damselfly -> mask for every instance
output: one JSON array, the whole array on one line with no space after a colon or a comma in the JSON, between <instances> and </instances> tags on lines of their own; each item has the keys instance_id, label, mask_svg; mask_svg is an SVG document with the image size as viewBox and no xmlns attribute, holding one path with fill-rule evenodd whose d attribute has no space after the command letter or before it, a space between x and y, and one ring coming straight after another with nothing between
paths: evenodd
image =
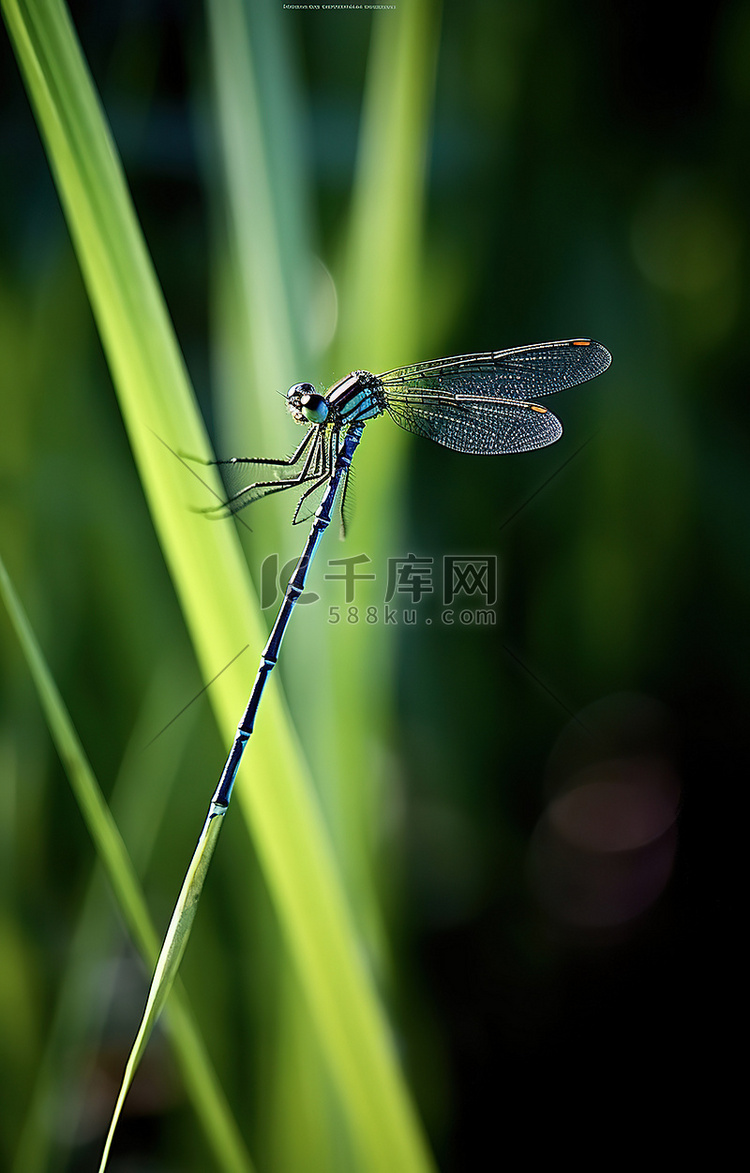
<instances>
[{"instance_id":1,"label":"damselfly","mask_svg":"<svg viewBox=\"0 0 750 1173\"><path fill-rule=\"evenodd\" d=\"M310 383L293 384L286 396L288 411L297 422L308 426L305 437L289 459L235 458L218 464L234 473L247 467L264 470L262 477L235 491L220 508L235 512L261 497L291 488L303 488L292 521L300 520L302 507L313 492L324 486L325 492L265 649L251 696L213 800L214 814L225 812L241 757L250 734L266 678L277 662L280 645L295 603L304 590L309 567L323 533L329 524L336 493L342 484L342 521L352 459L367 422L386 412L403 428L460 452L492 455L525 451L551 444L563 434L559 419L533 400L589 380L607 369L612 357L600 343L589 339L575 339L434 360L396 369L378 376L362 370L350 373L321 395Z\"/></svg>"},{"instance_id":2,"label":"damselfly","mask_svg":"<svg viewBox=\"0 0 750 1173\"><path fill-rule=\"evenodd\" d=\"M285 395L291 417L308 428L300 444L288 459L239 458L217 462L230 479L240 477L239 485L220 508L232 514L258 498L291 488L302 489L292 521L303 521L322 492L305 545L293 574L260 661L256 679L211 804L162 946L138 1035L131 1052L106 1141L99 1173L103 1173L122 1105L150 1033L177 972L218 833L229 804L237 771L252 730L264 685L275 664L292 611L304 588L310 565L330 518L340 488L343 518L352 459L368 421L386 413L403 428L462 453L494 455L524 451L552 444L563 432L557 417L533 400L589 380L607 369L611 360L608 350L594 340L576 339L435 360L393 370L378 376L359 369L337 382L323 395L309 383L294 384Z\"/></svg>"},{"instance_id":3,"label":"damselfly","mask_svg":"<svg viewBox=\"0 0 750 1173\"><path fill-rule=\"evenodd\" d=\"M521 452L552 444L562 435L562 424L548 409L531 401L586 381L605 371L612 360L607 350L594 340L574 339L433 360L396 369L377 376L362 370L352 372L320 395L311 383L295 383L286 394L287 408L296 422L309 426L303 440L288 459L235 458L219 462L231 495L218 509L234 513L263 496L295 487L303 489L292 519L295 524L307 516L304 506L314 493L330 481L342 450L342 438L356 434L352 454L365 423L386 412L403 428L461 453L492 455ZM342 470L341 511L344 519L350 459Z\"/></svg>"}]
</instances>

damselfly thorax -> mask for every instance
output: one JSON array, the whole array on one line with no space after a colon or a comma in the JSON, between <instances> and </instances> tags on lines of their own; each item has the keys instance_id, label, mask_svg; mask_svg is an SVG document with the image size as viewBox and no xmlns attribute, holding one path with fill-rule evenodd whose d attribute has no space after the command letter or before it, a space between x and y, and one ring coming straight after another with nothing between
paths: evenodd
<instances>
[{"instance_id":1,"label":"damselfly thorax","mask_svg":"<svg viewBox=\"0 0 750 1173\"><path fill-rule=\"evenodd\" d=\"M366 371L355 371L338 381L323 395L317 394L311 383L299 383L291 386L286 396L288 409L294 420L301 424L310 424L338 430L356 421L366 421L384 413L386 403L382 382L378 377Z\"/></svg>"}]
</instances>

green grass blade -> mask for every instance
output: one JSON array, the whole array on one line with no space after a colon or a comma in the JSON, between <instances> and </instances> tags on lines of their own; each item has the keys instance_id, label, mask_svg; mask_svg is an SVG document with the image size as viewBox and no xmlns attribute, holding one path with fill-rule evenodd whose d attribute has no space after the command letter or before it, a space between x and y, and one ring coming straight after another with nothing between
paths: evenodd
<instances>
[{"instance_id":1,"label":"green grass blade","mask_svg":"<svg viewBox=\"0 0 750 1173\"><path fill-rule=\"evenodd\" d=\"M158 954L158 938L149 916L133 865L89 764L24 611L14 591L4 564L0 558L0 591L29 666L54 741L91 836L132 934L144 956L153 964ZM170 1022L170 1033L179 1058L188 1091L200 1116L220 1167L228 1173L250 1173L252 1165L210 1065L202 1042L188 1012L183 996L176 991Z\"/></svg>"},{"instance_id":2,"label":"green grass blade","mask_svg":"<svg viewBox=\"0 0 750 1173\"><path fill-rule=\"evenodd\" d=\"M65 970L50 1025L45 1032L45 1050L37 1067L32 1094L26 1111L12 1167L13 1173L43 1173L54 1168L53 1153L78 1132L84 1107L84 1089L93 1074L97 1046L110 1005L110 998L91 998L89 977L93 967L115 952L121 931L111 917L111 901L106 898L104 868L95 866L67 954ZM144 769L143 748L164 711L164 698L176 694L175 681L180 679L178 657L170 657L156 672L147 690L110 797L110 807L126 842L138 874L143 875L152 856L174 786L180 771L183 753L193 724L189 719L181 722L176 738L156 746L148 769ZM148 821L142 817L145 806L149 811Z\"/></svg>"},{"instance_id":3,"label":"green grass blade","mask_svg":"<svg viewBox=\"0 0 750 1173\"><path fill-rule=\"evenodd\" d=\"M414 0L391 14L374 19L361 124L353 200L341 267L341 324L336 340L337 370L360 367L379 372L421 357L430 320L424 286L423 225L427 159L438 42L439 11L433 0ZM379 639L372 640L367 624L361 623L340 634L335 631L333 680L346 684L338 687L331 709L340 717L336 742L343 763L361 757L360 744L372 739L372 730L388 730L395 691L393 628L379 628ZM353 541L368 554L380 574L390 558L403 553L405 480L410 438L397 427L371 427L358 455L356 511L352 528ZM344 771L342 784L348 791L342 805L349 816L350 872L359 878L361 900L358 911L366 920L384 971L389 963L380 942L379 913L371 874L377 820L372 811L373 795L381 795L389 783L376 756L371 754L353 785ZM383 604L380 588L361 581L356 599L361 613ZM366 676L357 669L365 659L369 663Z\"/></svg>"},{"instance_id":4,"label":"green grass blade","mask_svg":"<svg viewBox=\"0 0 750 1173\"><path fill-rule=\"evenodd\" d=\"M301 135L290 110L290 79L278 62L281 55L273 34L279 11L266 0L250 5L239 0L214 0L209 4L218 118L224 147L225 197L239 305L220 319L242 323L242 340L250 353L229 412L235 430L253 398L253 418L262 420L264 435L278 435L277 421L285 423L280 412L265 417L270 398L262 393L264 386L284 386L301 377L315 378L309 363L289 364L301 352L308 324L292 293L306 288L310 257L304 231L304 215L289 196L304 190L304 178L299 173ZM306 679L310 662L320 665L314 714L306 729L306 743L317 743L318 783L359 924L364 924L370 956L379 954L383 935L361 844L364 820L350 821L347 812L368 805L362 796L368 765L362 761L361 745L378 733L371 728L374 714L357 682L363 675L355 652L350 656L354 671L346 678L322 667L330 662L330 634L319 623L285 647L284 663L300 666L290 679ZM402 245L410 237L405 262L410 278L391 301L389 323L399 323L412 287L411 266L417 264L415 209L421 209L426 128L436 43L429 27L430 10L420 6L420 19L395 19L395 37L378 38L374 70L379 82L368 103L368 121L372 119L377 101L397 82L389 128L392 133L409 106L406 135L400 136L398 157L385 158L393 146L393 133L379 141L379 161L385 163L371 199L376 203L395 178L397 196L416 183L416 190L396 208L388 191L387 207L402 217L395 237L391 220L378 217L379 234L360 281L371 285L381 247L395 258L404 258ZM300 1029L288 1030L288 1019L297 1020L291 1001L285 1004L280 1029L289 1040L281 1055L295 1054L290 1067L304 1065L313 1081L316 1057L306 1051ZM351 707L348 696L340 707L329 695L343 678L362 703L353 733L345 728ZM282 1136L274 1140L287 1157L294 1139L283 1121L283 1107L294 1076L277 1089ZM417 74L408 90L409 57L421 32L428 35L417 56ZM334 1039L340 1011L331 1004L327 1033ZM371 690L389 679L375 672L366 673ZM346 349L354 366L363 365L353 341ZM268 451L283 449L284 441L264 442ZM264 321L283 323L282 330L263 329ZM366 737L358 739L367 712L370 722ZM288 982L280 988L293 999L295 986ZM347 767L341 748L351 749ZM353 1095L358 1090L351 1080L347 1083ZM309 1140L307 1132L299 1140L301 1147ZM365 447L377 440L368 434ZM371 838L373 821L364 833ZM389 328L381 321L381 336ZM358 1111L367 1112L364 1100Z\"/></svg>"},{"instance_id":5,"label":"green grass blade","mask_svg":"<svg viewBox=\"0 0 750 1173\"><path fill-rule=\"evenodd\" d=\"M188 510L195 491L183 467L165 453L160 437L175 450L207 453L206 442L168 317L139 231L117 158L66 12L59 0L3 0L3 7L46 144L121 404L121 408L156 528L206 680L236 655L238 643L262 647L261 625L232 527L207 524ZM250 755L255 771L255 785L238 785L237 799L252 829L261 864L341 1102L349 1118L362 1168L418 1170L429 1167L429 1157L359 945L302 759L278 689L270 685ZM241 663L224 673L210 692L227 742L245 702L246 673Z\"/></svg>"},{"instance_id":6,"label":"green grass blade","mask_svg":"<svg viewBox=\"0 0 750 1173\"><path fill-rule=\"evenodd\" d=\"M182 886L155 968L142 1020L129 1056L108 1132L98 1173L105 1173L114 1136L123 1106L144 1051L173 986L187 944L208 868L226 812L225 808L219 813L211 813L205 824Z\"/></svg>"},{"instance_id":7,"label":"green grass blade","mask_svg":"<svg viewBox=\"0 0 750 1173\"><path fill-rule=\"evenodd\" d=\"M233 438L255 434L257 441L273 452L281 428L289 423L269 389L288 387L307 366L305 339L309 302L309 275L312 263L304 205L305 182L300 160L304 149L293 112L293 77L285 59L278 8L266 0L258 0L252 5L239 0L209 0L207 7L216 124L222 146L220 192L225 207L229 247L237 274L239 316L250 359L242 376L251 380L232 400L223 427Z\"/></svg>"},{"instance_id":8,"label":"green grass blade","mask_svg":"<svg viewBox=\"0 0 750 1173\"><path fill-rule=\"evenodd\" d=\"M213 118L222 147L219 164L208 173L209 189L216 199L214 265L217 304L213 315L215 347L223 359L213 398L221 453L259 452L280 453L291 449L293 425L268 388L285 388L302 377L316 379L309 319L315 299L309 276L314 262L310 237L304 117L288 41L289 20L273 0L211 0L206 7L210 35ZM269 976L265 997L257 988L247 987L243 1004L258 1043L253 1058L255 1080L264 1090L264 1106L257 1119L256 1144L269 1168L337 1171L351 1167L352 1150L346 1105L333 1094L325 1049L282 941L271 925L263 935L256 924L247 926ZM315 623L296 623L278 667L286 683L306 678L311 662L319 665L314 719L310 722L294 686L289 696L296 720L301 720L305 748L316 768L316 785L325 805L325 785L331 773L330 756L316 761L313 731L325 725L327 638L326 626L317 615ZM271 498L252 517L253 534L244 540L253 564L273 549L281 565L298 554L302 535L289 525L290 503L281 496ZM339 861L334 824L326 808L325 817ZM358 903L346 876L348 896L358 911ZM333 532L325 538L328 551L336 544Z\"/></svg>"},{"instance_id":9,"label":"green grass blade","mask_svg":"<svg viewBox=\"0 0 750 1173\"><path fill-rule=\"evenodd\" d=\"M422 234L429 130L437 56L439 13L435 0L413 0L393 17L381 18L374 23L361 128L353 199L342 275L341 324L336 345L345 366L355 362L378 371L408 361L408 353L429 327L422 292Z\"/></svg>"}]
</instances>

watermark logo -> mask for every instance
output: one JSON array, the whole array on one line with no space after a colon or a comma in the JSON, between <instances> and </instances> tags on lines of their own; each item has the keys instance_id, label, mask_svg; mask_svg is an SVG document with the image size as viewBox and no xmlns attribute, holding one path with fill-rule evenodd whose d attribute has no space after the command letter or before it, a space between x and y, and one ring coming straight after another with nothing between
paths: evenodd
<instances>
[{"instance_id":1,"label":"watermark logo","mask_svg":"<svg viewBox=\"0 0 750 1173\"><path fill-rule=\"evenodd\" d=\"M445 625L492 626L496 624L495 608L498 597L497 555L444 555L441 560L409 552L405 556L388 558L384 570L379 571L366 553L328 560L324 580L333 584L332 592L340 597L328 607L328 623L359 623L413 626L420 622L429 625L438 620ZM278 554L266 558L262 564L260 585L261 607L266 610L277 605L297 564L294 559L280 567ZM372 604L373 587L367 588L367 605L362 606L360 583L383 583L382 604ZM317 603L321 596L308 589L297 600L300 605Z\"/></svg>"},{"instance_id":2,"label":"watermark logo","mask_svg":"<svg viewBox=\"0 0 750 1173\"><path fill-rule=\"evenodd\" d=\"M433 593L432 574L433 558L429 557L418 558L412 553L401 559L395 558L388 559L388 570L387 587L384 602L389 604L396 593L406 595L412 603L418 603L424 595Z\"/></svg>"},{"instance_id":3,"label":"watermark logo","mask_svg":"<svg viewBox=\"0 0 750 1173\"><path fill-rule=\"evenodd\" d=\"M345 584L345 604L353 603L355 598L355 586L358 581L372 581L376 579L376 574L372 573L356 574L356 567L364 563L371 563L371 559L365 554L361 554L345 558L328 560L328 566L341 566L345 568L344 573L332 574L325 574L324 579L328 581L343 580Z\"/></svg>"},{"instance_id":4,"label":"watermark logo","mask_svg":"<svg viewBox=\"0 0 750 1173\"><path fill-rule=\"evenodd\" d=\"M286 586L294 572L299 560L295 558L288 561L280 569L278 554L272 554L265 558L261 565L260 582L260 604L262 611L275 606L284 592ZM313 591L304 591L297 600L297 604L308 604L317 602L321 597Z\"/></svg>"},{"instance_id":5,"label":"watermark logo","mask_svg":"<svg viewBox=\"0 0 750 1173\"><path fill-rule=\"evenodd\" d=\"M446 555L443 559L443 602L447 607L452 604L459 592L469 596L477 594L484 598L485 606L494 606L497 600L497 556L489 556L469 558Z\"/></svg>"}]
</instances>

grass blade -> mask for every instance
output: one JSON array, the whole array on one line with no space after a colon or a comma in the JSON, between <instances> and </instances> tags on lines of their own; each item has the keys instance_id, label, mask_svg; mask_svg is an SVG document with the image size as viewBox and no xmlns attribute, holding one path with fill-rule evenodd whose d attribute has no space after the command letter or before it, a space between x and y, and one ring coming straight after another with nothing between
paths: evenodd
<instances>
[{"instance_id":1,"label":"grass blade","mask_svg":"<svg viewBox=\"0 0 750 1173\"><path fill-rule=\"evenodd\" d=\"M133 865L89 764L24 611L16 595L4 564L0 558L0 591L29 666L52 736L91 836L132 934L144 956L152 965L158 953L158 938L149 916ZM175 991L170 1024L170 1033L181 1064L187 1088L192 1096L221 1169L235 1173L250 1173L252 1165L209 1063L204 1046L188 1012L185 1000L180 991Z\"/></svg>"},{"instance_id":2,"label":"grass blade","mask_svg":"<svg viewBox=\"0 0 750 1173\"><path fill-rule=\"evenodd\" d=\"M12 1168L13 1173L44 1173L57 1167L55 1156L63 1146L69 1150L80 1133L85 1113L85 1089L90 1087L95 1072L97 1041L103 1037L105 1016L112 1012L113 983L101 982L102 961L115 953L121 936L120 926L113 921L104 868L95 866L66 957L66 965L51 1022L45 1033L45 1049L36 1067L34 1086L23 1122ZM174 695L182 659L174 656L155 673L147 689L110 797L110 807L130 849L131 857L139 875L143 875L154 852L194 722L182 721L176 741L160 746L145 769L143 749L163 711L164 698ZM90 974L97 969L96 997L92 997ZM149 819L143 820L144 804L148 805ZM110 988L101 996L103 985Z\"/></svg>"},{"instance_id":3,"label":"grass blade","mask_svg":"<svg viewBox=\"0 0 750 1173\"><path fill-rule=\"evenodd\" d=\"M162 298L134 214L117 157L64 6L57 0L3 0L3 8L44 138L118 394L124 419L159 538L206 680L235 656L239 641L262 647L262 626L232 528L208 525L187 509L188 481L182 466L165 458L161 437L174 449L208 454L206 440ZM348 1115L362 1169L428 1169L430 1160L359 945L306 770L277 685L269 687L252 752L256 784L238 787L238 801L252 830L259 858L344 1111ZM247 689L242 666L224 672L210 693L221 727L229 741Z\"/></svg>"},{"instance_id":4,"label":"grass blade","mask_svg":"<svg viewBox=\"0 0 750 1173\"><path fill-rule=\"evenodd\" d=\"M182 886L155 968L142 1020L129 1056L108 1132L98 1173L104 1173L117 1126L124 1103L149 1039L174 984L182 957L187 944L208 868L219 835L225 811L215 814L211 812L205 824Z\"/></svg>"},{"instance_id":5,"label":"grass blade","mask_svg":"<svg viewBox=\"0 0 750 1173\"><path fill-rule=\"evenodd\" d=\"M345 371L357 366L380 372L425 352L423 224L428 146L437 54L439 14L434 0L413 0L393 13L374 18L360 131L354 191L341 265L341 325L335 342L336 368ZM371 804L390 784L376 754L363 764L354 787L344 764L362 756L359 747L390 726L395 691L394 629L381 627L377 641L370 639L367 624L357 624L335 638L332 680L339 683L330 711L339 715L335 743L341 763L342 808L346 813L347 874L354 876L359 897L357 912L368 926L370 942L383 973L389 968L373 871L378 831ZM395 427L372 428L362 446L356 469L357 507L351 532L379 570L400 550L403 539L406 463L411 438ZM359 582L357 600L361 613L383 603L375 585ZM368 673L363 675L356 666L367 659Z\"/></svg>"}]
</instances>

